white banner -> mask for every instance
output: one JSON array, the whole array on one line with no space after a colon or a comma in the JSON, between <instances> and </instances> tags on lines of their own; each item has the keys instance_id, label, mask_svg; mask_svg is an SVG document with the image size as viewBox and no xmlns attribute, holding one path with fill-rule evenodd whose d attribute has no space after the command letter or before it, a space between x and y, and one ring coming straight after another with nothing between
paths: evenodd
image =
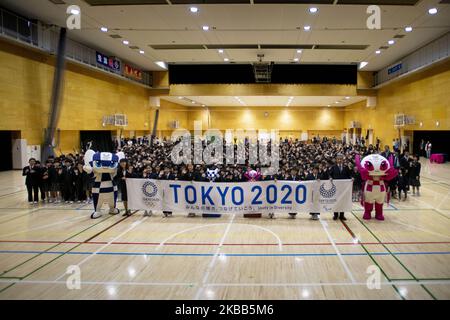
<instances>
[{"instance_id":1,"label":"white banner","mask_svg":"<svg viewBox=\"0 0 450 320\"><path fill-rule=\"evenodd\" d=\"M352 180L296 181L262 181L256 182L222 183L139 179L127 179L128 207L134 210L147 210L219 214L242 213L303 212L343 212L352 210Z\"/></svg>"}]
</instances>

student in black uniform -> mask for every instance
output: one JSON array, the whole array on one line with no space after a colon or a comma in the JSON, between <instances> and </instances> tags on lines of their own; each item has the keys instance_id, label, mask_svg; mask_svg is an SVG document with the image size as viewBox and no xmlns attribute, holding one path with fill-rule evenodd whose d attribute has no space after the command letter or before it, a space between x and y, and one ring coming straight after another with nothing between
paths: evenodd
<instances>
[{"instance_id":1,"label":"student in black uniform","mask_svg":"<svg viewBox=\"0 0 450 320\"><path fill-rule=\"evenodd\" d=\"M288 175L286 180L291 181L300 181L301 179L301 178L298 174L298 170L296 168L292 168L294 169L291 169L290 175ZM295 218L297 214L296 212L291 212L293 213L289 213L290 218L295 219Z\"/></svg>"},{"instance_id":2,"label":"student in black uniform","mask_svg":"<svg viewBox=\"0 0 450 320\"><path fill-rule=\"evenodd\" d=\"M118 186L120 190L121 194L121 199L123 203L125 210L123 216L127 216L131 215L131 211L128 208L128 201L127 192L126 179L129 178L138 178L137 174L134 173L134 169L133 166L129 165L127 160L125 159L121 159L120 161L120 165L117 172L117 176Z\"/></svg>"},{"instance_id":3,"label":"student in black uniform","mask_svg":"<svg viewBox=\"0 0 450 320\"><path fill-rule=\"evenodd\" d=\"M353 169L352 173L353 181L352 200L354 202L359 202L361 199L362 184L363 182L357 166L354 166Z\"/></svg>"},{"instance_id":4,"label":"student in black uniform","mask_svg":"<svg viewBox=\"0 0 450 320\"><path fill-rule=\"evenodd\" d=\"M188 164L187 167L182 170L180 178L181 181L193 181L195 177L196 174L194 170L194 166L192 164ZM189 212L188 215L188 217L195 217L195 213L191 212Z\"/></svg>"},{"instance_id":5,"label":"student in black uniform","mask_svg":"<svg viewBox=\"0 0 450 320\"><path fill-rule=\"evenodd\" d=\"M336 165L332 166L330 170L329 175L332 180L350 179L352 178L352 174L349 168L343 164L343 157L340 153L336 158ZM346 219L344 213L345 212L334 212L334 215L333 220L337 220L338 218L341 220L345 221Z\"/></svg>"},{"instance_id":6,"label":"student in black uniform","mask_svg":"<svg viewBox=\"0 0 450 320\"><path fill-rule=\"evenodd\" d=\"M36 161L36 165L39 169L40 174L39 175L39 189L41 194L41 198L42 202L46 202L44 201L49 198L47 196L48 186L48 175L46 166L42 166L40 162L41 161Z\"/></svg>"},{"instance_id":7,"label":"student in black uniform","mask_svg":"<svg viewBox=\"0 0 450 320\"><path fill-rule=\"evenodd\" d=\"M413 195L416 195L416 188L417 190L417 196L420 196L420 192L419 189L421 184L420 183L420 177L421 165L419 161L418 160L418 156L414 155L413 159L410 163L409 172L409 185L412 186L413 191Z\"/></svg>"},{"instance_id":8,"label":"student in black uniform","mask_svg":"<svg viewBox=\"0 0 450 320\"><path fill-rule=\"evenodd\" d=\"M317 166L315 166L312 171L312 172L306 175L306 179L304 179L308 181L321 180L328 180L329 178L329 176L327 172L325 171L319 171L319 167ZM319 217L320 213L310 213L312 221L313 220L319 220Z\"/></svg>"},{"instance_id":9,"label":"student in black uniform","mask_svg":"<svg viewBox=\"0 0 450 320\"><path fill-rule=\"evenodd\" d=\"M89 178L87 173L83 170L83 163L79 162L74 169L74 173L75 187L77 202L79 203L83 202L87 202L87 192L88 182Z\"/></svg>"},{"instance_id":10,"label":"student in black uniform","mask_svg":"<svg viewBox=\"0 0 450 320\"><path fill-rule=\"evenodd\" d=\"M405 171L404 169L400 169L399 172L397 179L398 197L399 201L401 201L401 197L402 191L404 194L404 201L406 201L407 197L408 181L407 177L405 175Z\"/></svg>"},{"instance_id":11,"label":"student in black uniform","mask_svg":"<svg viewBox=\"0 0 450 320\"><path fill-rule=\"evenodd\" d=\"M48 192L48 202L51 203L55 201L56 201L56 197L57 195L56 193L58 189L57 188L55 189L57 182L57 174L54 165L51 160L47 160L46 163L47 172L48 180L47 178Z\"/></svg>"},{"instance_id":12,"label":"student in black uniform","mask_svg":"<svg viewBox=\"0 0 450 320\"><path fill-rule=\"evenodd\" d=\"M72 167L72 161L68 159L67 158L64 162L64 168L63 166L62 171L63 193L64 201L67 203L72 203L76 200L75 199L74 171Z\"/></svg>"},{"instance_id":13,"label":"student in black uniform","mask_svg":"<svg viewBox=\"0 0 450 320\"><path fill-rule=\"evenodd\" d=\"M29 161L29 165L23 168L23 176L26 176L25 183L27 188L28 196L28 202L31 204L37 204L39 200L38 190L39 190L40 171L38 167L36 165L36 161L34 158L30 158Z\"/></svg>"},{"instance_id":14,"label":"student in black uniform","mask_svg":"<svg viewBox=\"0 0 450 320\"><path fill-rule=\"evenodd\" d=\"M163 171L161 171L159 176L158 179L161 180L175 180L175 175L171 172L171 168L169 167L165 167ZM163 211L164 216L167 217L172 216L172 212L170 211Z\"/></svg>"}]
</instances>

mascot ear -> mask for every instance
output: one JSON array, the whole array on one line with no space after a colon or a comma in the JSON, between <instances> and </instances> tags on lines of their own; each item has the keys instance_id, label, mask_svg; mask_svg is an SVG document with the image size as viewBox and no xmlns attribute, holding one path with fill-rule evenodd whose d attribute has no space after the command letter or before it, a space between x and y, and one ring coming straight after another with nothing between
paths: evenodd
<instances>
[{"instance_id":1,"label":"mascot ear","mask_svg":"<svg viewBox=\"0 0 450 320\"><path fill-rule=\"evenodd\" d=\"M95 153L95 151L91 150L86 151L85 155L84 156L84 163L83 170L89 174L93 171L93 168L92 168L90 163L93 161L93 157Z\"/></svg>"},{"instance_id":2,"label":"mascot ear","mask_svg":"<svg viewBox=\"0 0 450 320\"><path fill-rule=\"evenodd\" d=\"M84 159L85 165L90 165L90 163L93 159L93 157L95 153L95 151L94 151L90 149L91 150L87 150L84 156Z\"/></svg>"},{"instance_id":3,"label":"mascot ear","mask_svg":"<svg viewBox=\"0 0 450 320\"><path fill-rule=\"evenodd\" d=\"M120 162L120 160L125 158L125 156L124 152L120 152L116 153L116 154L118 158L118 162Z\"/></svg>"}]
</instances>

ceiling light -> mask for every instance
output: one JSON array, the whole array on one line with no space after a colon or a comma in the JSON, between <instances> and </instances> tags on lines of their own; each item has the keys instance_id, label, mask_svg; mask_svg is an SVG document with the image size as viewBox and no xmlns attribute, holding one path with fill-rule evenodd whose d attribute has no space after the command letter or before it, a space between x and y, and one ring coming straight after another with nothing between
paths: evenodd
<instances>
[{"instance_id":1,"label":"ceiling light","mask_svg":"<svg viewBox=\"0 0 450 320\"><path fill-rule=\"evenodd\" d=\"M79 15L80 11L77 9L71 9L70 13L74 15Z\"/></svg>"},{"instance_id":2,"label":"ceiling light","mask_svg":"<svg viewBox=\"0 0 450 320\"><path fill-rule=\"evenodd\" d=\"M328 103L327 107L331 107L330 103L329 105Z\"/></svg>"},{"instance_id":3,"label":"ceiling light","mask_svg":"<svg viewBox=\"0 0 450 320\"><path fill-rule=\"evenodd\" d=\"M432 8L428 10L428 13L431 15L435 15L438 11L438 9L436 8Z\"/></svg>"},{"instance_id":4,"label":"ceiling light","mask_svg":"<svg viewBox=\"0 0 450 320\"><path fill-rule=\"evenodd\" d=\"M303 50L299 49L295 52L300 53L302 53L302 51Z\"/></svg>"},{"instance_id":5,"label":"ceiling light","mask_svg":"<svg viewBox=\"0 0 450 320\"><path fill-rule=\"evenodd\" d=\"M314 7L310 7L312 8L309 8L309 12L312 13L317 13L318 12L318 8Z\"/></svg>"},{"instance_id":6,"label":"ceiling light","mask_svg":"<svg viewBox=\"0 0 450 320\"><path fill-rule=\"evenodd\" d=\"M311 28L311 26L307 25L308 26L304 26L304 30L307 31L309 31Z\"/></svg>"},{"instance_id":7,"label":"ceiling light","mask_svg":"<svg viewBox=\"0 0 450 320\"><path fill-rule=\"evenodd\" d=\"M339 104L341 102L337 101L336 100L335 104Z\"/></svg>"},{"instance_id":8,"label":"ceiling light","mask_svg":"<svg viewBox=\"0 0 450 320\"><path fill-rule=\"evenodd\" d=\"M393 40L389 40L388 43L390 45L392 45L396 42Z\"/></svg>"},{"instance_id":9,"label":"ceiling light","mask_svg":"<svg viewBox=\"0 0 450 320\"><path fill-rule=\"evenodd\" d=\"M190 12L195 13L199 12L198 11L198 8L196 7L190 7Z\"/></svg>"},{"instance_id":10,"label":"ceiling light","mask_svg":"<svg viewBox=\"0 0 450 320\"><path fill-rule=\"evenodd\" d=\"M191 101L192 105L193 104L197 103L195 101Z\"/></svg>"},{"instance_id":11,"label":"ceiling light","mask_svg":"<svg viewBox=\"0 0 450 320\"><path fill-rule=\"evenodd\" d=\"M161 61L156 61L155 64L156 64L160 67L164 69L167 69L167 66L165 62Z\"/></svg>"},{"instance_id":12,"label":"ceiling light","mask_svg":"<svg viewBox=\"0 0 450 320\"><path fill-rule=\"evenodd\" d=\"M224 61L227 62L230 60L228 58L224 58Z\"/></svg>"},{"instance_id":13,"label":"ceiling light","mask_svg":"<svg viewBox=\"0 0 450 320\"><path fill-rule=\"evenodd\" d=\"M344 98L347 100L349 100L351 98L348 96Z\"/></svg>"},{"instance_id":14,"label":"ceiling light","mask_svg":"<svg viewBox=\"0 0 450 320\"><path fill-rule=\"evenodd\" d=\"M411 26L407 26L406 28L405 26L405 31L408 32L412 32L413 28Z\"/></svg>"},{"instance_id":15,"label":"ceiling light","mask_svg":"<svg viewBox=\"0 0 450 320\"><path fill-rule=\"evenodd\" d=\"M209 30L209 26L205 25L206 26L202 26L202 28L204 31L208 31Z\"/></svg>"},{"instance_id":16,"label":"ceiling light","mask_svg":"<svg viewBox=\"0 0 450 320\"><path fill-rule=\"evenodd\" d=\"M218 51L220 54L224 53L224 50L223 49L219 49Z\"/></svg>"},{"instance_id":17,"label":"ceiling light","mask_svg":"<svg viewBox=\"0 0 450 320\"><path fill-rule=\"evenodd\" d=\"M128 45L129 43L129 41L125 40L123 40L123 44L125 45Z\"/></svg>"},{"instance_id":18,"label":"ceiling light","mask_svg":"<svg viewBox=\"0 0 450 320\"><path fill-rule=\"evenodd\" d=\"M374 52L378 55L379 54L381 54L381 50L378 50Z\"/></svg>"},{"instance_id":19,"label":"ceiling light","mask_svg":"<svg viewBox=\"0 0 450 320\"><path fill-rule=\"evenodd\" d=\"M103 32L107 32L108 30L109 29L105 27L101 27L100 30Z\"/></svg>"},{"instance_id":20,"label":"ceiling light","mask_svg":"<svg viewBox=\"0 0 450 320\"><path fill-rule=\"evenodd\" d=\"M300 60L297 58L292 59L296 62L298 62Z\"/></svg>"},{"instance_id":21,"label":"ceiling light","mask_svg":"<svg viewBox=\"0 0 450 320\"><path fill-rule=\"evenodd\" d=\"M202 107L206 107L206 105L202 104Z\"/></svg>"},{"instance_id":22,"label":"ceiling light","mask_svg":"<svg viewBox=\"0 0 450 320\"><path fill-rule=\"evenodd\" d=\"M360 63L359 69L363 69L364 67L368 65L368 62L364 61Z\"/></svg>"},{"instance_id":23,"label":"ceiling light","mask_svg":"<svg viewBox=\"0 0 450 320\"><path fill-rule=\"evenodd\" d=\"M185 98L181 96L177 98L181 100Z\"/></svg>"},{"instance_id":24,"label":"ceiling light","mask_svg":"<svg viewBox=\"0 0 450 320\"><path fill-rule=\"evenodd\" d=\"M144 54L146 53L142 50L140 50L139 52L140 54Z\"/></svg>"}]
</instances>

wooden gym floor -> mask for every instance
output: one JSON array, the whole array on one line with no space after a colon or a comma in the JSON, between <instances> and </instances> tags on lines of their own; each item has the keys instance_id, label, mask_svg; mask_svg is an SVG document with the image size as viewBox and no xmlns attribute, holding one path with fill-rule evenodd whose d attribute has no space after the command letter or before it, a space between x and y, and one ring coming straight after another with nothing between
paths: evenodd
<instances>
[{"instance_id":1,"label":"wooden gym floor","mask_svg":"<svg viewBox=\"0 0 450 320\"><path fill-rule=\"evenodd\" d=\"M0 299L450 299L450 164L428 164L426 159L423 163L421 197L409 196L407 202L394 200L385 212L386 221L362 221L362 209L357 203L345 222L333 221L330 214L323 214L320 221L311 221L308 214L300 213L295 221L283 215L275 219L247 219L237 216L225 216L219 219L189 218L181 213L165 219L160 213L146 218L138 211L130 217L105 215L97 220L90 220L91 204L41 204L31 207L26 200L26 194L21 173L17 171L0 173ZM78 266L81 271L81 289L68 290L66 283L68 266ZM379 289L368 289L366 283L368 276L367 268L374 265L381 267L381 284Z\"/></svg>"}]
</instances>

